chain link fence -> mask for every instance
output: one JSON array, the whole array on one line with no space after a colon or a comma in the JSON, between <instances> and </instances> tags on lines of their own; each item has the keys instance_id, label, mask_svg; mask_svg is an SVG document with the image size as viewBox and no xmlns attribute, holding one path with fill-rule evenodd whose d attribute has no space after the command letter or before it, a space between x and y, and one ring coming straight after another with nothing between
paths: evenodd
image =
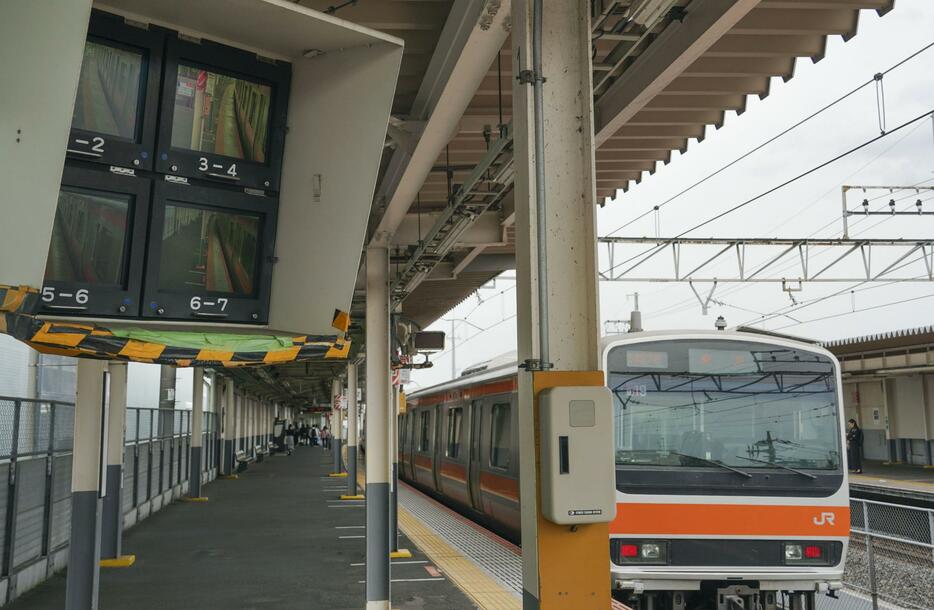
<instances>
[{"instance_id":1,"label":"chain link fence","mask_svg":"<svg viewBox=\"0 0 934 610\"><path fill-rule=\"evenodd\" d=\"M71 487L75 408L73 404L57 401L0 397L0 578L8 576L67 547L71 532ZM126 414L123 495L124 512L128 513L142 504L171 490L176 493L181 485L188 480L190 471L191 411L128 408ZM205 447L215 448L219 432L217 416L212 413L205 413L204 430ZM217 449L208 449L201 465L202 472L211 473L216 467Z\"/></svg>"},{"instance_id":2,"label":"chain link fence","mask_svg":"<svg viewBox=\"0 0 934 610\"><path fill-rule=\"evenodd\" d=\"M854 498L851 502L851 534L844 578L846 589L835 599L821 597L818 601L818 610L874 610L883 609L934 610L934 510Z\"/></svg>"},{"instance_id":3,"label":"chain link fence","mask_svg":"<svg viewBox=\"0 0 934 610\"><path fill-rule=\"evenodd\" d=\"M7 576L66 545L70 536L71 484L74 407L67 403L6 397L0 397L0 520L1 575Z\"/></svg>"}]
</instances>

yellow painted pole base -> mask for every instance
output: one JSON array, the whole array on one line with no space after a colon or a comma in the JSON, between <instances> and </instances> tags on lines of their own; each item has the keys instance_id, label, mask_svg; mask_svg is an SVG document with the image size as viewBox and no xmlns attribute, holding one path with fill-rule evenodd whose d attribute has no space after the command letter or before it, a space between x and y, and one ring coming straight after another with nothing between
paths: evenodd
<instances>
[{"instance_id":1,"label":"yellow painted pole base","mask_svg":"<svg viewBox=\"0 0 934 610\"><path fill-rule=\"evenodd\" d=\"M410 558L413 556L410 550L406 549L398 549L400 550L390 552L390 559L401 558Z\"/></svg>"},{"instance_id":2,"label":"yellow painted pole base","mask_svg":"<svg viewBox=\"0 0 934 610\"><path fill-rule=\"evenodd\" d=\"M228 475L220 477L221 479L228 480L237 480L239 479L239 475L235 474L230 474L232 475Z\"/></svg>"},{"instance_id":3,"label":"yellow painted pole base","mask_svg":"<svg viewBox=\"0 0 934 610\"><path fill-rule=\"evenodd\" d=\"M207 497L191 497L187 496L181 498L181 501L186 502L192 502L196 503L201 502L208 502L209 498Z\"/></svg>"},{"instance_id":4,"label":"yellow painted pole base","mask_svg":"<svg viewBox=\"0 0 934 610\"><path fill-rule=\"evenodd\" d=\"M365 499L365 495L341 495L339 500L361 500Z\"/></svg>"},{"instance_id":5,"label":"yellow painted pole base","mask_svg":"<svg viewBox=\"0 0 934 610\"><path fill-rule=\"evenodd\" d=\"M331 477L335 477L344 478L348 476L349 475L345 472L341 472L343 473L331 473L327 476Z\"/></svg>"},{"instance_id":6,"label":"yellow painted pole base","mask_svg":"<svg viewBox=\"0 0 934 610\"><path fill-rule=\"evenodd\" d=\"M103 559L99 561L99 566L102 568L126 568L132 566L136 560L136 555L123 555L119 557L111 559Z\"/></svg>"}]
</instances>

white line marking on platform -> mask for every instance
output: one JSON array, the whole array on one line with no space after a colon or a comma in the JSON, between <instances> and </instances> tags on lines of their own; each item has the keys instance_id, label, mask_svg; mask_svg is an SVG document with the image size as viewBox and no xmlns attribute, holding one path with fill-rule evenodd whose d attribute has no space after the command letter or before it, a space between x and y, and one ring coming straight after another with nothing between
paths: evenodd
<instances>
[{"instance_id":1,"label":"white line marking on platform","mask_svg":"<svg viewBox=\"0 0 934 610\"><path fill-rule=\"evenodd\" d=\"M427 560L413 560L409 561L392 561L391 564L394 565L421 564L424 564L428 563ZM360 563L351 563L350 566L353 567L362 567L366 565L364 561Z\"/></svg>"},{"instance_id":2,"label":"white line marking on platform","mask_svg":"<svg viewBox=\"0 0 934 610\"><path fill-rule=\"evenodd\" d=\"M366 525L353 525L351 526L335 526L336 529L365 529Z\"/></svg>"},{"instance_id":3,"label":"white line marking on platform","mask_svg":"<svg viewBox=\"0 0 934 610\"><path fill-rule=\"evenodd\" d=\"M444 578L416 578L412 579L391 579L391 583L412 582L425 582L442 581L447 580ZM360 580L357 584L365 584L366 580Z\"/></svg>"},{"instance_id":4,"label":"white line marking on platform","mask_svg":"<svg viewBox=\"0 0 934 610\"><path fill-rule=\"evenodd\" d=\"M366 537L363 535L354 535L352 536L339 536L339 539L362 539Z\"/></svg>"}]
</instances>

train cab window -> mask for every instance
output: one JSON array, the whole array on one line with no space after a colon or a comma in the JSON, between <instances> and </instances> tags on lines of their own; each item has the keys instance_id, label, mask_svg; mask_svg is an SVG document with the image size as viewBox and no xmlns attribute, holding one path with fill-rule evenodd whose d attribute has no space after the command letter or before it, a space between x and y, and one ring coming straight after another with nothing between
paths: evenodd
<instances>
[{"instance_id":1,"label":"train cab window","mask_svg":"<svg viewBox=\"0 0 934 610\"><path fill-rule=\"evenodd\" d=\"M504 469L508 468L510 460L511 428L511 404L507 403L494 404L491 413L491 439L490 466Z\"/></svg>"},{"instance_id":2,"label":"train cab window","mask_svg":"<svg viewBox=\"0 0 934 610\"><path fill-rule=\"evenodd\" d=\"M430 425L431 421L431 413L428 411L423 411L420 413L419 424L420 432L419 437L418 450L422 452L426 452L430 451L430 440L431 429Z\"/></svg>"},{"instance_id":3,"label":"train cab window","mask_svg":"<svg viewBox=\"0 0 934 610\"><path fill-rule=\"evenodd\" d=\"M458 458L460 450L462 429L463 413L463 408L457 407L448 409L447 432L447 441L446 456L452 458Z\"/></svg>"}]
</instances>

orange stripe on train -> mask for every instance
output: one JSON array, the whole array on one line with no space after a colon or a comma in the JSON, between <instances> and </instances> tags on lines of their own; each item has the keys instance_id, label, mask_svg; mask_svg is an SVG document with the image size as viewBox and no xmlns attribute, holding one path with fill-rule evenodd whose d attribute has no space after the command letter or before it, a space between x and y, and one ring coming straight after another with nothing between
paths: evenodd
<instances>
[{"instance_id":1,"label":"orange stripe on train","mask_svg":"<svg viewBox=\"0 0 934 610\"><path fill-rule=\"evenodd\" d=\"M849 535L850 516L848 507L768 505L690 504L649 504L617 503L617 517L610 525L610 534L639 535L706 535L755 536L823 536L844 537Z\"/></svg>"}]
</instances>

